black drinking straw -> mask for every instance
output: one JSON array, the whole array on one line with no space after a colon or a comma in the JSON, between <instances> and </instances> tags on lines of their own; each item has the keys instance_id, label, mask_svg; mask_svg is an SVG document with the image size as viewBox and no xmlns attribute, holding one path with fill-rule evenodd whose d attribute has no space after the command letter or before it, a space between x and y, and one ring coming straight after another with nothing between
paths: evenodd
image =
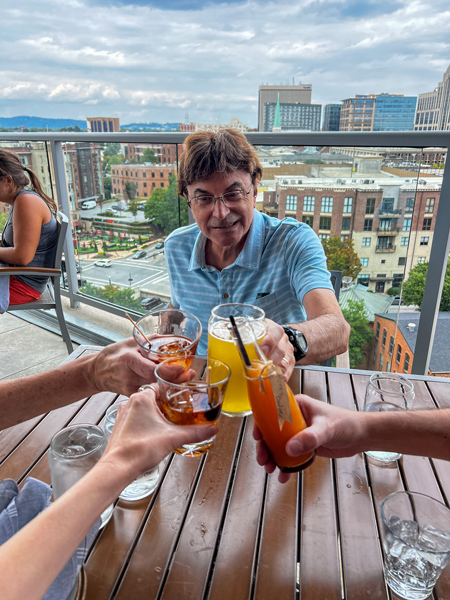
<instances>
[{"instance_id":1,"label":"black drinking straw","mask_svg":"<svg viewBox=\"0 0 450 600\"><path fill-rule=\"evenodd\" d=\"M237 341L240 353L247 367L251 367L252 366L247 353L241 337L239 332L234 318L232 314L229 317L233 330L235 336Z\"/></svg>"}]
</instances>

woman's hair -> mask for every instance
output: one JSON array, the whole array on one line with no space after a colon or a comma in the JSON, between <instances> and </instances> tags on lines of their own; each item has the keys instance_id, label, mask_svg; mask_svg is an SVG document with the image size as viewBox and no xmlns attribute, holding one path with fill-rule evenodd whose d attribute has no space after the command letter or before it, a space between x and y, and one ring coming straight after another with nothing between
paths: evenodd
<instances>
[{"instance_id":1,"label":"woman's hair","mask_svg":"<svg viewBox=\"0 0 450 600\"><path fill-rule=\"evenodd\" d=\"M18 155L11 151L0 148L0 177L11 176L17 188L21 189L31 185L31 189L42 197L53 213L56 214L57 210L57 206L53 199L46 195L36 174L30 169L22 164Z\"/></svg>"},{"instance_id":2,"label":"woman's hair","mask_svg":"<svg viewBox=\"0 0 450 600\"><path fill-rule=\"evenodd\" d=\"M250 174L254 185L260 181L262 174L262 168L256 151L243 134L231 129L221 129L216 132L201 131L188 136L184 142L183 149L179 164L178 181L178 194L188 198L187 186L198 180L205 180L216 172L227 174L238 170L242 170Z\"/></svg>"}]
</instances>

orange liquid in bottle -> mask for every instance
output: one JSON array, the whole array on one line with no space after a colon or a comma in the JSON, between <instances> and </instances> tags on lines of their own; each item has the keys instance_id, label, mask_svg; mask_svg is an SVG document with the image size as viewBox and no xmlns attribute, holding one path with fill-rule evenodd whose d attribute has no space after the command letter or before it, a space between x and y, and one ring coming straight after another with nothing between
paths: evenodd
<instances>
[{"instance_id":1,"label":"orange liquid in bottle","mask_svg":"<svg viewBox=\"0 0 450 600\"><path fill-rule=\"evenodd\" d=\"M248 390L252 411L257 425L261 432L273 460L280 470L286 472L295 472L304 469L313 462L315 455L313 451L303 455L292 457L287 454L285 448L287 441L296 434L305 429L307 425L291 390L286 384L292 418L292 424L285 421L280 429L275 400L270 380L267 376L267 368L262 372L262 377L258 378L264 365L258 361L252 361L252 368L245 367ZM261 390L261 378L264 391Z\"/></svg>"}]
</instances>

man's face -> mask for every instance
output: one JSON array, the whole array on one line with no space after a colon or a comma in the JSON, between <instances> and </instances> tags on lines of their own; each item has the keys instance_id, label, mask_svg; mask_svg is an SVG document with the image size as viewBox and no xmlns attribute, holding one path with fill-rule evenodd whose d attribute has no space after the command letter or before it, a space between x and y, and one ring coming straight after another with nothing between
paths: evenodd
<instances>
[{"instance_id":1,"label":"man's face","mask_svg":"<svg viewBox=\"0 0 450 600\"><path fill-rule=\"evenodd\" d=\"M237 246L240 252L253 219L253 210L255 206L257 190L256 186L252 186L251 177L247 172L241 170L226 174L217 172L207 179L194 181L191 185L187 186L189 201L195 196L208 195L218 197L227 192L238 190L246 192L251 191L247 196L244 192L244 199L236 206L229 208L218 198L214 206L204 207L198 206L193 201L191 205L192 213L202 233L215 245L222 248L233 246Z\"/></svg>"}]
</instances>

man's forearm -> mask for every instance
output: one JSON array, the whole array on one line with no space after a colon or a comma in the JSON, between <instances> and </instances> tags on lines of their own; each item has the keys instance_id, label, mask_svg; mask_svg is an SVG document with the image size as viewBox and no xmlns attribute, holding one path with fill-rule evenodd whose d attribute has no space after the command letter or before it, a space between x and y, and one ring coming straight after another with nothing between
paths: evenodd
<instances>
[{"instance_id":1,"label":"man's forearm","mask_svg":"<svg viewBox=\"0 0 450 600\"><path fill-rule=\"evenodd\" d=\"M99 391L93 375L93 367L95 355L90 355L80 358L51 370L31 376L14 380L0 381L0 430L76 401Z\"/></svg>"},{"instance_id":2,"label":"man's forearm","mask_svg":"<svg viewBox=\"0 0 450 600\"><path fill-rule=\"evenodd\" d=\"M394 451L407 454L426 456L450 460L450 409L439 409L441 410L407 411L390 411L379 413L360 413L364 423L362 439L360 440L361 450L377 450Z\"/></svg>"},{"instance_id":3,"label":"man's forearm","mask_svg":"<svg viewBox=\"0 0 450 600\"><path fill-rule=\"evenodd\" d=\"M308 351L306 356L296 364L303 365L317 364L333 356L344 353L348 347L348 341L350 333L350 327L342 316L329 314L301 323L290 324L290 326L299 330L304 334L308 344Z\"/></svg>"}]
</instances>

